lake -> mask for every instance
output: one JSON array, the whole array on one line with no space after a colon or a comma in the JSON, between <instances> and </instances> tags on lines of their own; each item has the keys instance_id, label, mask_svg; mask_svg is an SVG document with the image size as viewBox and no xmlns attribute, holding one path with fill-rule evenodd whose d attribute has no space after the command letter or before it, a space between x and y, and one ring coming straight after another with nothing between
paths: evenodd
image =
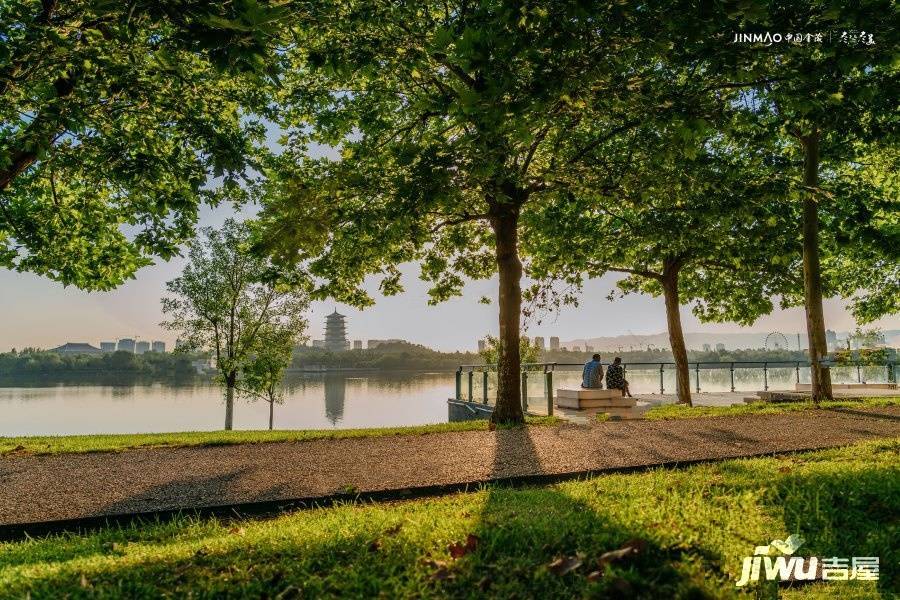
<instances>
[{"instance_id":1,"label":"lake","mask_svg":"<svg viewBox=\"0 0 900 600\"><path fill-rule=\"evenodd\" d=\"M224 403L221 390L213 384L202 382L179 385L155 384L131 385L30 385L26 387L0 387L0 436L191 431L221 429L224 417ZM333 429L417 425L447 421L447 399L455 394L455 373L374 373L289 374L285 381L285 402L275 406L275 429ZM268 404L238 400L235 404L234 429L264 429L268 427ZM634 393L650 393L659 391L659 370L630 370L628 376ZM701 391L726 391L730 389L729 371L701 371ZM761 369L743 369L734 373L737 390L762 390ZM769 389L788 389L793 387L796 372L789 368L769 370ZM545 394L543 373L532 373L529 377L529 402L543 407ZM553 387L578 386L580 379L579 371L556 371ZM832 369L835 382L856 381L856 369ZM863 376L872 382L885 379L883 369L866 369ZM474 398L480 401L483 396L481 373L476 373L473 380ZM664 377L667 393L674 390L673 372L666 370ZM492 397L496 388L493 375L489 381L488 395ZM468 377L463 375L463 396L468 395ZM801 369L801 381L809 382L808 369ZM695 387L695 373L691 370L691 386Z\"/></svg>"}]
</instances>

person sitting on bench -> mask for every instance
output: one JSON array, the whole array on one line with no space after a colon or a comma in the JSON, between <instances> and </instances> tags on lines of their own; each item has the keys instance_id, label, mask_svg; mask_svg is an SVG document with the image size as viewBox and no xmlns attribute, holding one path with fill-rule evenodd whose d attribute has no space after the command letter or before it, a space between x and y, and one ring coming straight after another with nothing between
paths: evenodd
<instances>
[{"instance_id":1,"label":"person sitting on bench","mask_svg":"<svg viewBox=\"0 0 900 600\"><path fill-rule=\"evenodd\" d=\"M583 370L583 379L581 387L587 389L602 389L603 371L601 362L601 358L599 354L594 354L591 361L586 363Z\"/></svg>"},{"instance_id":2,"label":"person sitting on bench","mask_svg":"<svg viewBox=\"0 0 900 600\"><path fill-rule=\"evenodd\" d=\"M613 362L609 367L606 374L606 389L618 389L622 390L624 396L629 397L633 397L630 393L628 383L624 376L624 369L620 357L616 357Z\"/></svg>"}]
</instances>

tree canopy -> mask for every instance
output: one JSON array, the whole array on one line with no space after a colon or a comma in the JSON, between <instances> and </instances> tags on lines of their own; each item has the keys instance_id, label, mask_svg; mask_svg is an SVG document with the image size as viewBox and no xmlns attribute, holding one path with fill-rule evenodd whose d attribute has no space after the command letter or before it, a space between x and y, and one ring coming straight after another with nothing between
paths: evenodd
<instances>
[{"instance_id":1,"label":"tree canopy","mask_svg":"<svg viewBox=\"0 0 900 600\"><path fill-rule=\"evenodd\" d=\"M259 94L261 78L275 74L273 56L282 33L284 10L279 3L262 0L184 2L180 0L113 2L102 0L55 1L9 0L0 9L0 266L36 273L87 289L109 289L158 256L169 259L192 234L199 202L218 200L218 190L207 185L211 178L219 178L222 187L236 193L237 184L247 176L251 152L264 133L252 114L265 109L264 94Z\"/></svg>"}]
</instances>

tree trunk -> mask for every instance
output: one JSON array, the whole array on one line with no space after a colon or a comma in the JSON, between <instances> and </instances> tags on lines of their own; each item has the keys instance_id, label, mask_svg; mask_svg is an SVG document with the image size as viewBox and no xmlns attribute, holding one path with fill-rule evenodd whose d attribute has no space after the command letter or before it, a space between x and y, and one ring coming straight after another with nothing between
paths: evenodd
<instances>
[{"instance_id":1,"label":"tree trunk","mask_svg":"<svg viewBox=\"0 0 900 600\"><path fill-rule=\"evenodd\" d=\"M681 323L678 284L678 278L680 266L677 262L667 259L661 281L663 289L666 309L667 325L670 343L676 369L676 389L679 403L692 406L688 360Z\"/></svg>"},{"instance_id":2,"label":"tree trunk","mask_svg":"<svg viewBox=\"0 0 900 600\"><path fill-rule=\"evenodd\" d=\"M234 396L236 381L236 374L226 375L226 390L225 423L224 430L233 430L233 414Z\"/></svg>"},{"instance_id":3,"label":"tree trunk","mask_svg":"<svg viewBox=\"0 0 900 600\"><path fill-rule=\"evenodd\" d=\"M269 401L270 406L269 409L269 430L273 430L274 408L274 403L273 401Z\"/></svg>"},{"instance_id":4,"label":"tree trunk","mask_svg":"<svg viewBox=\"0 0 900 600\"><path fill-rule=\"evenodd\" d=\"M832 388L829 368L821 366L819 361L827 354L818 241L818 212L814 188L818 187L819 141L819 132L816 130L801 139L805 153L804 174L804 185L807 189L803 201L803 269L806 321L809 343L809 354L813 401L817 404L823 399L828 400L832 399Z\"/></svg>"},{"instance_id":5,"label":"tree trunk","mask_svg":"<svg viewBox=\"0 0 900 600\"><path fill-rule=\"evenodd\" d=\"M499 205L491 219L491 224L496 237L495 252L499 278L499 332L498 387L496 404L491 420L496 423L524 423L524 416L521 404L520 375L520 330L521 296L520 282L522 274L522 267L518 254L518 223L519 211L517 207L509 205Z\"/></svg>"}]
</instances>

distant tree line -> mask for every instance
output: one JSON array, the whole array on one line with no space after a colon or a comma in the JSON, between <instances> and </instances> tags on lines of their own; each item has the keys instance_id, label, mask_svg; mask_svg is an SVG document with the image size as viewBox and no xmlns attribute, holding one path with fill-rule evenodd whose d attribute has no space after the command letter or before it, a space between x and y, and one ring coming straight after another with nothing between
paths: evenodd
<instances>
[{"instance_id":1,"label":"distant tree line","mask_svg":"<svg viewBox=\"0 0 900 600\"><path fill-rule=\"evenodd\" d=\"M196 371L191 362L199 357L191 354L171 353L154 353L136 354L122 351L100 354L64 354L32 348L27 348L21 351L13 350L7 353L0 353L0 378L36 378L63 379L67 377L114 378L126 377L155 380L187 379L196 376Z\"/></svg>"}]
</instances>

